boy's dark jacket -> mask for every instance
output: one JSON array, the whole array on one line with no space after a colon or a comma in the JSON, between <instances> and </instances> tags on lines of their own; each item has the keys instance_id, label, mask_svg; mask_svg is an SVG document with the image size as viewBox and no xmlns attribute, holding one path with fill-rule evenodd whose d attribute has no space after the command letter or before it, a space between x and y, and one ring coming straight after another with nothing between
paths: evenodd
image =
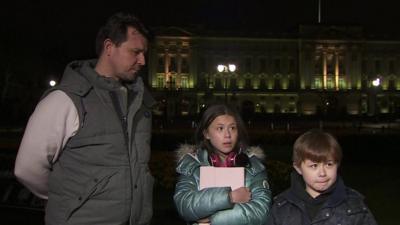
<instances>
[{"instance_id":1,"label":"boy's dark jacket","mask_svg":"<svg viewBox=\"0 0 400 225\"><path fill-rule=\"evenodd\" d=\"M336 185L336 186L325 202L315 215L313 219L309 219L309 212L307 212L305 202L299 196L297 187L299 182L304 182L301 178L301 176L294 171L292 175L291 187L274 198L274 202L270 212L271 213L268 219L267 225L339 225L377 225L375 219L363 200L364 198L361 194L354 190L345 186L342 179L339 176Z\"/></svg>"}]
</instances>

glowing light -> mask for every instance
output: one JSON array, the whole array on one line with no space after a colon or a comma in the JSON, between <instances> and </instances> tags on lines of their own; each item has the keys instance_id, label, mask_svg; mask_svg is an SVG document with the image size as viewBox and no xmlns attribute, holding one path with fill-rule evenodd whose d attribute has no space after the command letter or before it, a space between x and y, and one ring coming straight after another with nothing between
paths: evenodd
<instances>
[{"instance_id":1,"label":"glowing light","mask_svg":"<svg viewBox=\"0 0 400 225\"><path fill-rule=\"evenodd\" d=\"M53 80L50 80L49 83L50 86L53 87L57 84L57 82Z\"/></svg>"},{"instance_id":2,"label":"glowing light","mask_svg":"<svg viewBox=\"0 0 400 225\"><path fill-rule=\"evenodd\" d=\"M217 69L219 72L224 72L226 68L227 67L223 65L219 65L218 64Z\"/></svg>"},{"instance_id":3,"label":"glowing light","mask_svg":"<svg viewBox=\"0 0 400 225\"><path fill-rule=\"evenodd\" d=\"M217 67L218 72L235 72L236 70L236 65L234 64L222 65L224 64L219 64Z\"/></svg>"},{"instance_id":4,"label":"glowing light","mask_svg":"<svg viewBox=\"0 0 400 225\"><path fill-rule=\"evenodd\" d=\"M236 65L234 64L230 64L229 63L228 68L230 72L234 72L236 69Z\"/></svg>"},{"instance_id":5,"label":"glowing light","mask_svg":"<svg viewBox=\"0 0 400 225\"><path fill-rule=\"evenodd\" d=\"M376 87L380 85L380 80L381 79L377 78L376 79L372 81L372 85Z\"/></svg>"}]
</instances>

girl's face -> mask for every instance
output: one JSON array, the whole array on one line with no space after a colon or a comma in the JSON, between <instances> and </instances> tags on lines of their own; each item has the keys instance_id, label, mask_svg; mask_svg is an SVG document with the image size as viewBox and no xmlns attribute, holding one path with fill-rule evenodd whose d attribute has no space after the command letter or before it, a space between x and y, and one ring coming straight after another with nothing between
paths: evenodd
<instances>
[{"instance_id":1,"label":"girl's face","mask_svg":"<svg viewBox=\"0 0 400 225\"><path fill-rule=\"evenodd\" d=\"M217 151L217 152L221 157L225 158L227 154L231 152L235 146L237 142L238 136L237 124L234 117L229 115L220 115L214 119L207 129L203 132L204 138L208 139Z\"/></svg>"},{"instance_id":2,"label":"girl's face","mask_svg":"<svg viewBox=\"0 0 400 225\"><path fill-rule=\"evenodd\" d=\"M298 173L302 175L306 185L306 191L314 198L316 197L333 185L337 178L338 164L331 160L326 161L328 162L315 162L307 159L301 163L300 166L294 166Z\"/></svg>"}]
</instances>

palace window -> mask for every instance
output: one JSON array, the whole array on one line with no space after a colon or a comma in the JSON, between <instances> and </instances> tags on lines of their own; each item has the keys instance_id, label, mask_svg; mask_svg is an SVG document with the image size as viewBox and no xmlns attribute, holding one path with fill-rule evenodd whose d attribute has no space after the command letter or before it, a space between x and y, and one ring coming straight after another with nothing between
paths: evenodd
<instances>
[{"instance_id":1,"label":"palace window","mask_svg":"<svg viewBox=\"0 0 400 225\"><path fill-rule=\"evenodd\" d=\"M396 73L395 70L395 64L393 60L390 60L389 63L389 74L391 74L391 75Z\"/></svg>"},{"instance_id":2,"label":"palace window","mask_svg":"<svg viewBox=\"0 0 400 225\"><path fill-rule=\"evenodd\" d=\"M334 72L335 67L335 63L333 59L333 55L331 54L329 55L327 55L327 65L326 70L327 68L327 73L328 75L332 75L335 74L335 70Z\"/></svg>"},{"instance_id":3,"label":"palace window","mask_svg":"<svg viewBox=\"0 0 400 225\"><path fill-rule=\"evenodd\" d=\"M339 74L341 75L344 75L345 73L345 65L343 56L339 56L339 66L338 64L339 68L338 66L339 70Z\"/></svg>"},{"instance_id":4,"label":"palace window","mask_svg":"<svg viewBox=\"0 0 400 225\"><path fill-rule=\"evenodd\" d=\"M346 80L343 78L339 78L339 89L346 89Z\"/></svg>"},{"instance_id":5,"label":"palace window","mask_svg":"<svg viewBox=\"0 0 400 225\"><path fill-rule=\"evenodd\" d=\"M280 78L275 78L274 81L274 89L281 89L281 82Z\"/></svg>"},{"instance_id":6,"label":"palace window","mask_svg":"<svg viewBox=\"0 0 400 225\"><path fill-rule=\"evenodd\" d=\"M188 77L186 76L182 76L181 79L181 87L185 89L189 88L188 81Z\"/></svg>"},{"instance_id":7,"label":"palace window","mask_svg":"<svg viewBox=\"0 0 400 225\"><path fill-rule=\"evenodd\" d=\"M266 89L267 85L266 84L266 80L263 78L261 78L260 81L259 89Z\"/></svg>"},{"instance_id":8,"label":"palace window","mask_svg":"<svg viewBox=\"0 0 400 225\"><path fill-rule=\"evenodd\" d=\"M245 81L245 89L251 89L252 87L251 83L251 79L250 78L246 78Z\"/></svg>"},{"instance_id":9,"label":"palace window","mask_svg":"<svg viewBox=\"0 0 400 225\"><path fill-rule=\"evenodd\" d=\"M157 69L157 73L165 73L165 59L164 55L158 57Z\"/></svg>"},{"instance_id":10,"label":"palace window","mask_svg":"<svg viewBox=\"0 0 400 225\"><path fill-rule=\"evenodd\" d=\"M176 58L172 56L170 57L169 72L177 72L177 69Z\"/></svg>"},{"instance_id":11,"label":"palace window","mask_svg":"<svg viewBox=\"0 0 400 225\"><path fill-rule=\"evenodd\" d=\"M328 77L327 80L327 89L334 89L335 85L334 84L334 79L333 79L330 77Z\"/></svg>"},{"instance_id":12,"label":"palace window","mask_svg":"<svg viewBox=\"0 0 400 225\"><path fill-rule=\"evenodd\" d=\"M274 59L274 68L273 72L274 74L281 73L281 60L277 58L278 59Z\"/></svg>"},{"instance_id":13,"label":"palace window","mask_svg":"<svg viewBox=\"0 0 400 225\"><path fill-rule=\"evenodd\" d=\"M367 69L368 71L367 64L368 63L367 60L362 60L361 67L361 72L362 74L366 74L368 72Z\"/></svg>"},{"instance_id":14,"label":"palace window","mask_svg":"<svg viewBox=\"0 0 400 225\"><path fill-rule=\"evenodd\" d=\"M164 77L163 76L159 76L158 78L157 76L157 87L159 88L163 88L165 86L164 83Z\"/></svg>"},{"instance_id":15,"label":"palace window","mask_svg":"<svg viewBox=\"0 0 400 225\"><path fill-rule=\"evenodd\" d=\"M264 58L260 58L259 61L259 73L267 72L266 71L266 59Z\"/></svg>"},{"instance_id":16,"label":"palace window","mask_svg":"<svg viewBox=\"0 0 400 225\"><path fill-rule=\"evenodd\" d=\"M189 69L188 60L186 57L183 57L181 60L181 73L189 73Z\"/></svg>"},{"instance_id":17,"label":"palace window","mask_svg":"<svg viewBox=\"0 0 400 225\"><path fill-rule=\"evenodd\" d=\"M321 89L322 87L322 85L321 78L317 77L313 79L315 80L314 81L312 85L311 84L311 88L316 89Z\"/></svg>"},{"instance_id":18,"label":"palace window","mask_svg":"<svg viewBox=\"0 0 400 225\"><path fill-rule=\"evenodd\" d=\"M289 58L289 64L288 73L293 74L295 73L295 60L291 58L290 60Z\"/></svg>"},{"instance_id":19,"label":"palace window","mask_svg":"<svg viewBox=\"0 0 400 225\"><path fill-rule=\"evenodd\" d=\"M381 72L381 61L379 60L375 60L375 72L376 74L380 74Z\"/></svg>"},{"instance_id":20,"label":"palace window","mask_svg":"<svg viewBox=\"0 0 400 225\"><path fill-rule=\"evenodd\" d=\"M206 61L204 57L200 57L199 62L199 71L202 72L207 72L206 69Z\"/></svg>"},{"instance_id":21,"label":"palace window","mask_svg":"<svg viewBox=\"0 0 400 225\"><path fill-rule=\"evenodd\" d=\"M231 77L230 82L229 88L232 89L237 89L237 83L236 78L232 78Z\"/></svg>"},{"instance_id":22,"label":"palace window","mask_svg":"<svg viewBox=\"0 0 400 225\"><path fill-rule=\"evenodd\" d=\"M251 73L252 71L252 61L250 57L247 57L245 60L245 72Z\"/></svg>"},{"instance_id":23,"label":"palace window","mask_svg":"<svg viewBox=\"0 0 400 225\"><path fill-rule=\"evenodd\" d=\"M315 66L314 64L315 75L321 75L323 73L323 69L322 56L321 58L318 54L315 58Z\"/></svg>"}]
</instances>

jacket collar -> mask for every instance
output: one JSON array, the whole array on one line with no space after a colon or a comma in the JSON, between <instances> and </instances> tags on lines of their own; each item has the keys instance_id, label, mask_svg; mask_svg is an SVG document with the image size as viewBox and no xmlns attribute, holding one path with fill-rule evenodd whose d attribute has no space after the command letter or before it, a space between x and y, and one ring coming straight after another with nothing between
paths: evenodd
<instances>
[{"instance_id":1,"label":"jacket collar","mask_svg":"<svg viewBox=\"0 0 400 225\"><path fill-rule=\"evenodd\" d=\"M196 167L205 166L210 166L208 159L208 154L206 150L198 148L194 145L182 144L176 151L176 159L178 163L177 172L182 171L181 172L185 171L187 173L191 173L194 168L190 171L189 170L188 166L184 166L189 163L193 167L196 165ZM246 167L246 170L253 176L266 169L261 161L265 158L263 151L260 147L249 147L245 152L249 157L251 167Z\"/></svg>"},{"instance_id":2,"label":"jacket collar","mask_svg":"<svg viewBox=\"0 0 400 225\"><path fill-rule=\"evenodd\" d=\"M287 200L297 205L304 200L306 193L305 189L305 185L301 175L300 175L294 170L291 175L291 187L286 191L282 193L282 197ZM342 179L340 176L337 176L337 180L332 187L327 190L324 194L328 194L329 196L323 207L334 207L339 204L346 199L346 188Z\"/></svg>"},{"instance_id":3,"label":"jacket collar","mask_svg":"<svg viewBox=\"0 0 400 225\"><path fill-rule=\"evenodd\" d=\"M95 68L98 59L93 59L91 60L80 60L74 61L68 64L64 72L62 80L61 85L66 84L70 84L70 86L75 87L76 91L79 93L83 91L87 91L94 87L111 91L119 88L123 85L118 81L112 78L102 76L97 73L94 68ZM132 90L135 92L143 92L143 83L142 79L139 75L135 80L129 83L124 84L127 88Z\"/></svg>"}]
</instances>

